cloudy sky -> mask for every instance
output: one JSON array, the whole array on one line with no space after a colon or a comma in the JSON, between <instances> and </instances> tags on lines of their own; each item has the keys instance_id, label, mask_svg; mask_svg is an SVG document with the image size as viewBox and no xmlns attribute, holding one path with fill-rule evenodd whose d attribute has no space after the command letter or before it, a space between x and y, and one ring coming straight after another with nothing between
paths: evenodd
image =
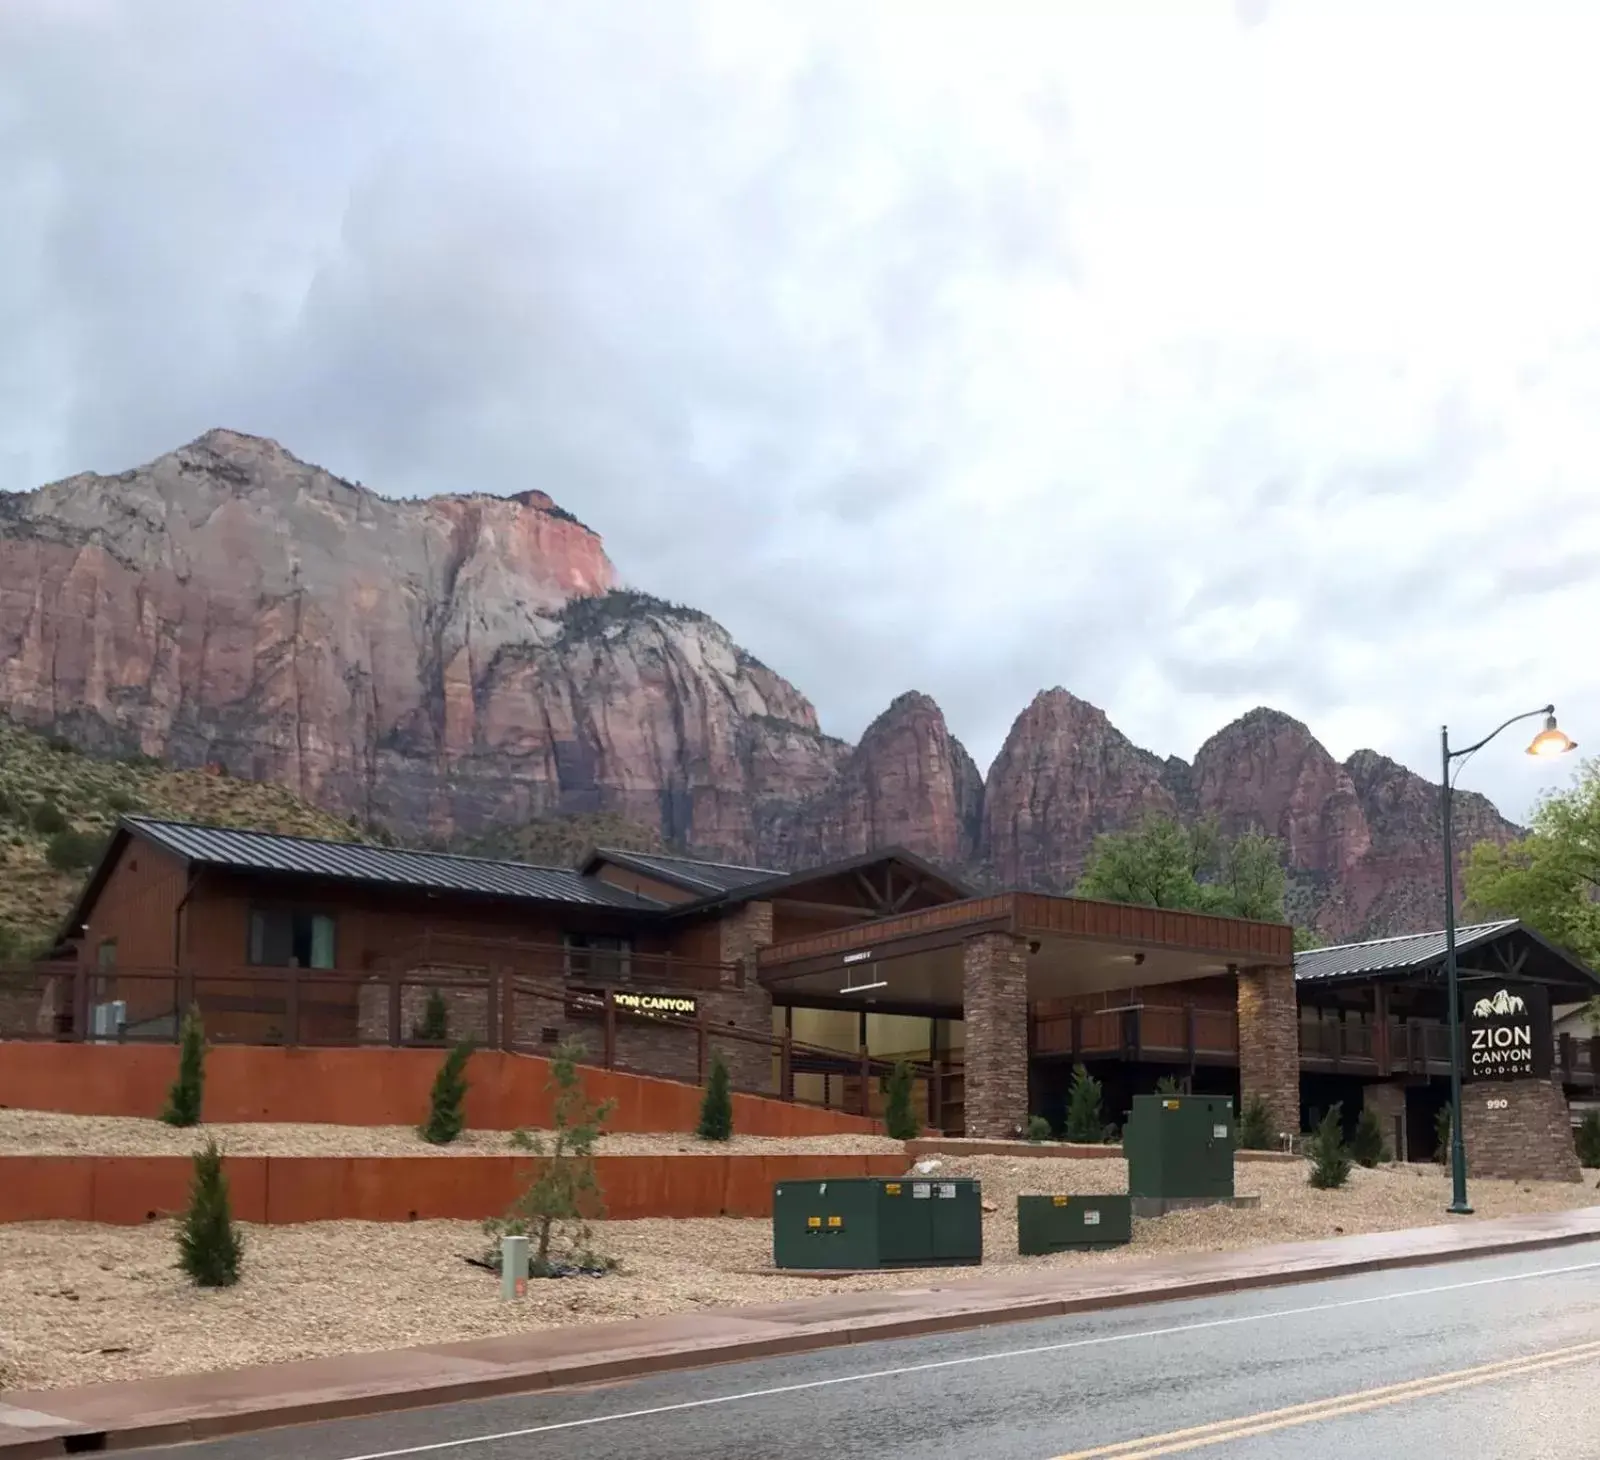
<instances>
[{"instance_id":1,"label":"cloudy sky","mask_svg":"<svg viewBox=\"0 0 1600 1460\"><path fill-rule=\"evenodd\" d=\"M1098 703L1139 743L1183 756L1241 710L1266 702L1306 719L1338 756L1367 743L1432 773L1441 719L1471 739L1513 712L1555 699L1572 734L1600 748L1600 210L1594 187L1600 6L1532 0L945 3L928 0L511 0L5 1L0 24L0 484L17 490L82 469L121 470L221 424L276 437L297 454L392 494L542 488L599 531L630 584L704 608L816 700L826 728L852 738L901 689L929 691L983 765L1033 693L1057 682ZM1463 778L1518 815L1554 776L1507 737Z\"/></svg>"}]
</instances>

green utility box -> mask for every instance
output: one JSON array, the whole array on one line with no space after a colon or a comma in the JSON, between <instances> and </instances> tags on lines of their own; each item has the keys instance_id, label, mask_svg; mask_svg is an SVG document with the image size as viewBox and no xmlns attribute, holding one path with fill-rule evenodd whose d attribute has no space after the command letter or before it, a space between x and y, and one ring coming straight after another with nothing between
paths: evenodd
<instances>
[{"instance_id":1,"label":"green utility box","mask_svg":"<svg viewBox=\"0 0 1600 1460\"><path fill-rule=\"evenodd\" d=\"M1130 1194L1133 1198L1231 1200L1234 1195L1234 1162L1235 1132L1231 1097L1140 1095L1133 1098L1131 1114L1123 1133L1124 1153L1128 1163Z\"/></svg>"},{"instance_id":2,"label":"green utility box","mask_svg":"<svg viewBox=\"0 0 1600 1460\"><path fill-rule=\"evenodd\" d=\"M976 1179L848 1178L822 1181L786 1181L775 1186L773 1208L774 1265L779 1268L832 1270L978 1264L982 1259L982 1220L980 1184Z\"/></svg>"},{"instance_id":3,"label":"green utility box","mask_svg":"<svg viewBox=\"0 0 1600 1460\"><path fill-rule=\"evenodd\" d=\"M1018 1247L1020 1255L1035 1255L1064 1250L1086 1250L1128 1244L1132 1239L1132 1199L1127 1195L1036 1195L1017 1197Z\"/></svg>"}]
</instances>

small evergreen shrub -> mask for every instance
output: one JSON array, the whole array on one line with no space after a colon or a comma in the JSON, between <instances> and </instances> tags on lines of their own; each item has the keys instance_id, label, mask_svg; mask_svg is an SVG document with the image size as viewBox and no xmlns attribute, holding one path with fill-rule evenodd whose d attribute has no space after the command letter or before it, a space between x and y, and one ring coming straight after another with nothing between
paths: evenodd
<instances>
[{"instance_id":1,"label":"small evergreen shrub","mask_svg":"<svg viewBox=\"0 0 1600 1460\"><path fill-rule=\"evenodd\" d=\"M422 1017L413 1027L413 1038L419 1041L440 1044L447 1042L449 1037L449 1015L448 1006L441 990L433 987L429 993Z\"/></svg>"},{"instance_id":2,"label":"small evergreen shrub","mask_svg":"<svg viewBox=\"0 0 1600 1460\"><path fill-rule=\"evenodd\" d=\"M1309 1184L1318 1189L1333 1189L1341 1187L1347 1182L1352 1165L1350 1154L1344 1142L1341 1124L1341 1107L1336 1104L1323 1117L1309 1143L1309 1151L1312 1167L1309 1178Z\"/></svg>"},{"instance_id":3,"label":"small evergreen shrub","mask_svg":"<svg viewBox=\"0 0 1600 1460\"><path fill-rule=\"evenodd\" d=\"M233 1224L227 1180L222 1168L222 1155L213 1138L193 1156L193 1176L188 1206L177 1234L181 1268L197 1286L218 1288L232 1286L238 1281L244 1246Z\"/></svg>"},{"instance_id":4,"label":"small evergreen shrub","mask_svg":"<svg viewBox=\"0 0 1600 1460\"><path fill-rule=\"evenodd\" d=\"M463 1073L474 1047L471 1040L466 1040L452 1048L441 1064L430 1093L430 1107L427 1119L419 1129L420 1136L430 1144L445 1145L454 1141L466 1127L463 1105L468 1086Z\"/></svg>"},{"instance_id":5,"label":"small evergreen shrub","mask_svg":"<svg viewBox=\"0 0 1600 1460\"><path fill-rule=\"evenodd\" d=\"M1158 1079L1154 1093L1163 1096L1177 1096L1183 1093L1181 1083L1178 1078L1172 1075L1164 1075Z\"/></svg>"},{"instance_id":6,"label":"small evergreen shrub","mask_svg":"<svg viewBox=\"0 0 1600 1460\"><path fill-rule=\"evenodd\" d=\"M184 1018L180 1033L179 1070L177 1078L170 1088L167 1103L160 1118L167 1124L178 1127L191 1127L200 1124L203 1100L205 1041L203 1021L199 1007L195 1004L191 1006Z\"/></svg>"},{"instance_id":7,"label":"small evergreen shrub","mask_svg":"<svg viewBox=\"0 0 1600 1460\"><path fill-rule=\"evenodd\" d=\"M1258 1095L1252 1097L1245 1105L1237 1129L1238 1144L1241 1149L1254 1150L1271 1150L1274 1144L1271 1118L1263 1098Z\"/></svg>"},{"instance_id":8,"label":"small evergreen shrub","mask_svg":"<svg viewBox=\"0 0 1600 1460\"><path fill-rule=\"evenodd\" d=\"M724 1142L730 1139L733 1133L733 1110L731 1096L729 1073L720 1051L713 1051L708 1079L705 1089L696 1133L701 1140Z\"/></svg>"},{"instance_id":9,"label":"small evergreen shrub","mask_svg":"<svg viewBox=\"0 0 1600 1460\"><path fill-rule=\"evenodd\" d=\"M1600 1110L1590 1110L1585 1116L1576 1133L1576 1147L1581 1166L1592 1168L1600 1168Z\"/></svg>"},{"instance_id":10,"label":"small evergreen shrub","mask_svg":"<svg viewBox=\"0 0 1600 1460\"><path fill-rule=\"evenodd\" d=\"M1444 1104L1438 1111L1435 1118L1435 1131L1436 1147L1434 1159L1437 1163L1448 1166L1451 1158L1452 1130L1452 1116L1450 1104Z\"/></svg>"},{"instance_id":11,"label":"small evergreen shrub","mask_svg":"<svg viewBox=\"0 0 1600 1460\"><path fill-rule=\"evenodd\" d=\"M50 836L66 830L68 826L66 818L53 801L43 800L35 807L31 819L34 830L42 835Z\"/></svg>"},{"instance_id":12,"label":"small evergreen shrub","mask_svg":"<svg viewBox=\"0 0 1600 1460\"><path fill-rule=\"evenodd\" d=\"M891 1139L905 1141L916 1139L921 1133L921 1123L912 1111L913 1074L911 1066L906 1060L898 1060L889 1074L884 1120L886 1133Z\"/></svg>"},{"instance_id":13,"label":"small evergreen shrub","mask_svg":"<svg viewBox=\"0 0 1600 1460\"><path fill-rule=\"evenodd\" d=\"M1064 1135L1068 1142L1101 1144L1105 1137L1106 1129L1101 1109L1102 1097L1102 1083L1090 1075L1084 1065L1080 1064L1074 1068L1066 1115Z\"/></svg>"},{"instance_id":14,"label":"small evergreen shrub","mask_svg":"<svg viewBox=\"0 0 1600 1460\"><path fill-rule=\"evenodd\" d=\"M1044 1117L1040 1115L1033 1115L1029 1117L1027 1128L1027 1139L1031 1142L1039 1143L1050 1140L1053 1134L1050 1122Z\"/></svg>"},{"instance_id":15,"label":"small evergreen shrub","mask_svg":"<svg viewBox=\"0 0 1600 1460\"><path fill-rule=\"evenodd\" d=\"M1363 1108L1349 1146L1350 1155L1358 1165L1370 1169L1390 1158L1379 1119L1375 1111L1369 1108Z\"/></svg>"}]
</instances>

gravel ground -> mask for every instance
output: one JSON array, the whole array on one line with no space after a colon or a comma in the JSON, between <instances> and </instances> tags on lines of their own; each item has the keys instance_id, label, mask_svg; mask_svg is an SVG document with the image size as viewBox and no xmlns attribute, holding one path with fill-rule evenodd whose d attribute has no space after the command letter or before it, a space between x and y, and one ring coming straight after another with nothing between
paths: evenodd
<instances>
[{"instance_id":1,"label":"gravel ground","mask_svg":"<svg viewBox=\"0 0 1600 1460\"><path fill-rule=\"evenodd\" d=\"M68 1115L0 1108L0 1154L189 1154L213 1135L226 1153L240 1155L436 1155L442 1157L514 1153L509 1132L468 1130L455 1142L443 1148L426 1143L411 1127L358 1127L310 1124L211 1124L189 1129L174 1128L152 1119ZM736 1135L727 1143L702 1143L689 1134L603 1134L595 1153L615 1155L676 1153L809 1154L899 1153L904 1145L884 1136L864 1135L776 1138Z\"/></svg>"},{"instance_id":2,"label":"gravel ground","mask_svg":"<svg viewBox=\"0 0 1600 1460\"><path fill-rule=\"evenodd\" d=\"M856 1275L827 1281L772 1274L769 1223L720 1219L609 1223L598 1227L598 1249L621 1260L624 1269L613 1277L532 1283L526 1302L501 1306L494 1276L461 1260L482 1250L485 1240L473 1223L443 1222L390 1225L329 1223L277 1228L247 1227L245 1277L233 1290L202 1292L189 1287L174 1268L172 1223L126 1228L54 1223L0 1226L0 1387L52 1387L492 1336L525 1329L929 1283L928 1271ZM986 1272L1112 1263L1147 1254L1223 1250L1279 1241L1436 1224L1449 1195L1441 1168L1417 1166L1355 1171L1346 1190L1317 1193L1306 1184L1303 1165L1240 1164L1238 1190L1263 1197L1259 1210L1204 1209L1136 1223L1133 1245L1106 1253L1020 1259L1016 1254L1013 1198L1022 1193L1125 1191L1124 1162L970 1157L942 1161L941 1173L981 1177L986 1201L997 1209L985 1217ZM1475 1181L1471 1193L1479 1217L1598 1204L1591 1175L1583 1185Z\"/></svg>"}]
</instances>

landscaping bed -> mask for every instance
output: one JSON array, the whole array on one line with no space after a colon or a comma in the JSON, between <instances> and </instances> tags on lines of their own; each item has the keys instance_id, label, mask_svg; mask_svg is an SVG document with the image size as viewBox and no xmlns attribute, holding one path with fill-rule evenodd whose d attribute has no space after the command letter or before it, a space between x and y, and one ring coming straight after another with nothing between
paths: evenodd
<instances>
[{"instance_id":1,"label":"landscaping bed","mask_svg":"<svg viewBox=\"0 0 1600 1460\"><path fill-rule=\"evenodd\" d=\"M463 1260L483 1253L486 1241L476 1224L444 1221L387 1226L353 1222L246 1228L243 1278L235 1288L202 1291L191 1287L176 1269L172 1223L130 1228L60 1222L0 1226L0 1388L53 1387L494 1336L519 1330L814 1297L821 1293L957 1282L975 1271L866 1273L828 1280L772 1274L769 1222L679 1219L598 1224L596 1247L623 1264L614 1276L531 1282L526 1300L502 1305L495 1277ZM1257 1210L1201 1209L1136 1223L1133 1245L1105 1253L1017 1257L1014 1201L1016 1195L1126 1191L1126 1167L1120 1159L938 1158L938 1173L980 1177L986 1206L984 1273L1114 1262L1147 1255L1228 1250L1278 1242L1437 1224L1448 1201L1448 1178L1436 1165L1356 1169L1345 1189L1318 1192L1307 1185L1305 1164L1239 1163L1237 1190L1262 1197ZM1591 1178L1583 1184L1481 1181L1471 1185L1478 1218L1594 1205L1598 1201Z\"/></svg>"},{"instance_id":2,"label":"landscaping bed","mask_svg":"<svg viewBox=\"0 0 1600 1460\"><path fill-rule=\"evenodd\" d=\"M370 1156L374 1155L441 1156L515 1154L510 1132L468 1130L447 1146L430 1145L412 1128L273 1123L210 1124L179 1129L150 1118L72 1115L0 1108L0 1155L188 1155L212 1136L229 1155ZM731 1154L876 1154L901 1152L904 1145L885 1136L844 1134L809 1137L760 1137L736 1134L728 1142L708 1143L683 1133L602 1135L595 1147L596 1155Z\"/></svg>"}]
</instances>

